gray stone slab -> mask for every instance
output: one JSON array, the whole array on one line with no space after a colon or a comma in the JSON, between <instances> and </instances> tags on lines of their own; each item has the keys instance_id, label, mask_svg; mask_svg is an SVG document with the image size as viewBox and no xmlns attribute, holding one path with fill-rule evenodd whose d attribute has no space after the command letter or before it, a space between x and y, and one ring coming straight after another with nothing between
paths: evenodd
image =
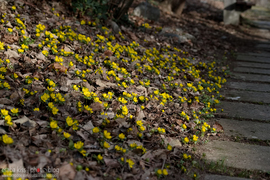
<instances>
[{"instance_id":1,"label":"gray stone slab","mask_svg":"<svg viewBox=\"0 0 270 180\"><path fill-rule=\"evenodd\" d=\"M238 61L240 62L236 62L236 65L240 67L246 67L257 68L270 69L270 64L258 63L248 62Z\"/></svg>"},{"instance_id":2,"label":"gray stone slab","mask_svg":"<svg viewBox=\"0 0 270 180\"><path fill-rule=\"evenodd\" d=\"M270 104L270 93L264 92L256 92L248 91L230 90L222 91L221 90L221 94L223 94L227 100L232 100L245 102L260 103L266 103Z\"/></svg>"},{"instance_id":3,"label":"gray stone slab","mask_svg":"<svg viewBox=\"0 0 270 180\"><path fill-rule=\"evenodd\" d=\"M244 178L234 177L226 176L218 175L208 174L204 176L204 180L252 180L250 179Z\"/></svg>"},{"instance_id":4,"label":"gray stone slab","mask_svg":"<svg viewBox=\"0 0 270 180\"><path fill-rule=\"evenodd\" d=\"M237 67L233 69L235 70L233 71L237 72L246 73L259 74L266 75L270 75L270 70L264 69L253 68L255 67L251 68L252 67Z\"/></svg>"},{"instance_id":5,"label":"gray stone slab","mask_svg":"<svg viewBox=\"0 0 270 180\"><path fill-rule=\"evenodd\" d=\"M233 73L231 77L231 78L240 80L249 81L261 82L270 83L270 76L268 75L259 75L255 74L239 73Z\"/></svg>"},{"instance_id":6,"label":"gray stone slab","mask_svg":"<svg viewBox=\"0 0 270 180\"><path fill-rule=\"evenodd\" d=\"M224 159L224 161L225 165L236 168L251 170L253 170L270 171L270 147L268 146L264 146L245 144L235 142L225 141L216 141L216 140L208 143L200 147L200 151L205 153L206 155L206 159L210 161L219 161Z\"/></svg>"},{"instance_id":7,"label":"gray stone slab","mask_svg":"<svg viewBox=\"0 0 270 180\"><path fill-rule=\"evenodd\" d=\"M261 84L257 83L243 82L239 82L229 81L226 85L228 88L237 89L248 91L253 91L266 92L270 92L270 84Z\"/></svg>"},{"instance_id":8,"label":"gray stone slab","mask_svg":"<svg viewBox=\"0 0 270 180\"><path fill-rule=\"evenodd\" d=\"M238 102L234 102L222 101L221 102L218 106L217 104L217 108L223 109L224 111L223 115L226 117L234 118L238 118L254 120L267 121L269 122L270 120L270 106L264 105L251 104Z\"/></svg>"},{"instance_id":9,"label":"gray stone slab","mask_svg":"<svg viewBox=\"0 0 270 180\"><path fill-rule=\"evenodd\" d=\"M270 44L266 43L262 43L264 44L259 44L255 46L256 48L261 49L267 49L268 50L269 49L270 51Z\"/></svg>"},{"instance_id":10,"label":"gray stone slab","mask_svg":"<svg viewBox=\"0 0 270 180\"><path fill-rule=\"evenodd\" d=\"M221 119L217 120L222 126L224 130L225 135L231 136L235 136L244 137L250 139L270 140L270 132L269 134L270 127L270 123L257 122L247 121L241 121L229 119Z\"/></svg>"},{"instance_id":11,"label":"gray stone slab","mask_svg":"<svg viewBox=\"0 0 270 180\"><path fill-rule=\"evenodd\" d=\"M236 60L239 61L255 62L262 63L270 63L270 57L258 57L246 55L238 55Z\"/></svg>"},{"instance_id":12,"label":"gray stone slab","mask_svg":"<svg viewBox=\"0 0 270 180\"><path fill-rule=\"evenodd\" d=\"M245 55L259 57L270 57L270 53L264 52L261 52L257 53L238 53L238 55Z\"/></svg>"}]
</instances>

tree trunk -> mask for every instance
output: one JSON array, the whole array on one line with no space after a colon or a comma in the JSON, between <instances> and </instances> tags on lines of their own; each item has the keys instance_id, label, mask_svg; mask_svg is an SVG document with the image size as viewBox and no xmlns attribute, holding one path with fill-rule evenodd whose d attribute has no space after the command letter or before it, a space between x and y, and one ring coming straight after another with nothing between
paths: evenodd
<instances>
[{"instance_id":1,"label":"tree trunk","mask_svg":"<svg viewBox=\"0 0 270 180\"><path fill-rule=\"evenodd\" d=\"M160 6L164 12L165 11L171 13L173 12L174 13L178 16L180 17L185 7L186 0L163 0L160 4Z\"/></svg>"},{"instance_id":2,"label":"tree trunk","mask_svg":"<svg viewBox=\"0 0 270 180\"><path fill-rule=\"evenodd\" d=\"M183 11L185 7L186 0L177 0L177 3L172 6L174 8L172 9L175 14L180 17L181 16Z\"/></svg>"}]
</instances>

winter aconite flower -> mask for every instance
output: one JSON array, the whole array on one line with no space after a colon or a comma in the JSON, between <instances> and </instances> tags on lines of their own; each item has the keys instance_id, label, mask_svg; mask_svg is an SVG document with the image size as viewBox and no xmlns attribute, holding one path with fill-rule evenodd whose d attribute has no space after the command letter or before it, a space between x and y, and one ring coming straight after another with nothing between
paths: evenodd
<instances>
[{"instance_id":1,"label":"winter aconite flower","mask_svg":"<svg viewBox=\"0 0 270 180\"><path fill-rule=\"evenodd\" d=\"M50 126L52 129L56 129L58 127L57 123L58 122L54 120L50 122Z\"/></svg>"},{"instance_id":2,"label":"winter aconite flower","mask_svg":"<svg viewBox=\"0 0 270 180\"><path fill-rule=\"evenodd\" d=\"M108 143L105 141L104 140L103 147L107 149L110 147L109 143Z\"/></svg>"},{"instance_id":3,"label":"winter aconite flower","mask_svg":"<svg viewBox=\"0 0 270 180\"><path fill-rule=\"evenodd\" d=\"M7 116L8 115L8 111L5 109L1 109L1 113L3 116Z\"/></svg>"},{"instance_id":4,"label":"winter aconite flower","mask_svg":"<svg viewBox=\"0 0 270 180\"><path fill-rule=\"evenodd\" d=\"M188 143L189 141L188 137L185 137L184 140L185 143Z\"/></svg>"},{"instance_id":5,"label":"winter aconite flower","mask_svg":"<svg viewBox=\"0 0 270 180\"><path fill-rule=\"evenodd\" d=\"M134 163L131 159L127 159L126 161L128 164L130 168L132 168L134 164Z\"/></svg>"},{"instance_id":6,"label":"winter aconite flower","mask_svg":"<svg viewBox=\"0 0 270 180\"><path fill-rule=\"evenodd\" d=\"M63 133L64 137L68 139L71 135L68 133L65 132Z\"/></svg>"},{"instance_id":7,"label":"winter aconite flower","mask_svg":"<svg viewBox=\"0 0 270 180\"><path fill-rule=\"evenodd\" d=\"M93 133L98 133L99 132L99 128L98 127L94 127L93 129Z\"/></svg>"},{"instance_id":8,"label":"winter aconite flower","mask_svg":"<svg viewBox=\"0 0 270 180\"><path fill-rule=\"evenodd\" d=\"M111 139L112 138L109 132L106 131L108 130L104 130L104 137L108 139Z\"/></svg>"},{"instance_id":9,"label":"winter aconite flower","mask_svg":"<svg viewBox=\"0 0 270 180\"><path fill-rule=\"evenodd\" d=\"M78 142L74 144L74 148L78 149L79 150L83 147L84 143L80 141L78 141Z\"/></svg>"},{"instance_id":10,"label":"winter aconite flower","mask_svg":"<svg viewBox=\"0 0 270 180\"><path fill-rule=\"evenodd\" d=\"M118 138L122 140L125 139L125 135L122 133L121 134L120 133L118 137L120 137Z\"/></svg>"},{"instance_id":11,"label":"winter aconite flower","mask_svg":"<svg viewBox=\"0 0 270 180\"><path fill-rule=\"evenodd\" d=\"M6 144L12 144L13 143L13 139L7 135L5 134L6 135L2 135L2 141Z\"/></svg>"},{"instance_id":12,"label":"winter aconite flower","mask_svg":"<svg viewBox=\"0 0 270 180\"><path fill-rule=\"evenodd\" d=\"M100 162L103 158L102 155L99 154L97 157L97 158Z\"/></svg>"}]
</instances>

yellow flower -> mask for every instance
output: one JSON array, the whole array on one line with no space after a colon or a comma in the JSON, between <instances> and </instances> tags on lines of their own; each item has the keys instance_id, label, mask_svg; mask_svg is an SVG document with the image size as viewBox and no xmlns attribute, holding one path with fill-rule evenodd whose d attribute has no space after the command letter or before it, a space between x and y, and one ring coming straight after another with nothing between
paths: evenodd
<instances>
[{"instance_id":1,"label":"yellow flower","mask_svg":"<svg viewBox=\"0 0 270 180\"><path fill-rule=\"evenodd\" d=\"M68 133L65 132L63 133L64 137L68 139L71 135Z\"/></svg>"},{"instance_id":2,"label":"yellow flower","mask_svg":"<svg viewBox=\"0 0 270 180\"><path fill-rule=\"evenodd\" d=\"M86 156L86 150L83 150L83 149L79 152L84 156Z\"/></svg>"},{"instance_id":3,"label":"yellow flower","mask_svg":"<svg viewBox=\"0 0 270 180\"><path fill-rule=\"evenodd\" d=\"M64 130L62 128L58 128L57 132L60 133Z\"/></svg>"},{"instance_id":4,"label":"yellow flower","mask_svg":"<svg viewBox=\"0 0 270 180\"><path fill-rule=\"evenodd\" d=\"M167 169L163 169L163 171L162 171L164 176L167 176L168 174Z\"/></svg>"},{"instance_id":5,"label":"yellow flower","mask_svg":"<svg viewBox=\"0 0 270 180\"><path fill-rule=\"evenodd\" d=\"M145 127L143 126L141 126L139 127L140 131L145 131Z\"/></svg>"},{"instance_id":6,"label":"yellow flower","mask_svg":"<svg viewBox=\"0 0 270 180\"><path fill-rule=\"evenodd\" d=\"M6 135L2 135L2 141L6 144L12 144L13 143L13 139L7 135L5 134Z\"/></svg>"},{"instance_id":7,"label":"yellow flower","mask_svg":"<svg viewBox=\"0 0 270 180\"><path fill-rule=\"evenodd\" d=\"M122 140L125 139L125 135L122 133L120 134L119 135L118 137Z\"/></svg>"},{"instance_id":8,"label":"yellow flower","mask_svg":"<svg viewBox=\"0 0 270 180\"><path fill-rule=\"evenodd\" d=\"M57 123L58 122L54 120L50 122L50 126L52 129L56 129L58 127Z\"/></svg>"},{"instance_id":9,"label":"yellow flower","mask_svg":"<svg viewBox=\"0 0 270 180\"><path fill-rule=\"evenodd\" d=\"M99 154L97 157L97 158L99 161L103 159L102 155Z\"/></svg>"},{"instance_id":10,"label":"yellow flower","mask_svg":"<svg viewBox=\"0 0 270 180\"><path fill-rule=\"evenodd\" d=\"M202 130L203 134L206 130L205 126L202 126L201 132Z\"/></svg>"},{"instance_id":11,"label":"yellow flower","mask_svg":"<svg viewBox=\"0 0 270 180\"><path fill-rule=\"evenodd\" d=\"M12 10L16 10L16 6L12 6Z\"/></svg>"},{"instance_id":12,"label":"yellow flower","mask_svg":"<svg viewBox=\"0 0 270 180\"><path fill-rule=\"evenodd\" d=\"M19 54L20 53L23 53L25 51L22 49L18 49Z\"/></svg>"},{"instance_id":13,"label":"yellow flower","mask_svg":"<svg viewBox=\"0 0 270 180\"><path fill-rule=\"evenodd\" d=\"M185 137L184 140L185 143L188 143L189 141L188 137Z\"/></svg>"},{"instance_id":14,"label":"yellow flower","mask_svg":"<svg viewBox=\"0 0 270 180\"><path fill-rule=\"evenodd\" d=\"M71 67L73 66L73 62L71 60L69 63L70 68Z\"/></svg>"},{"instance_id":15,"label":"yellow flower","mask_svg":"<svg viewBox=\"0 0 270 180\"><path fill-rule=\"evenodd\" d=\"M47 173L46 175L46 179L52 179L53 177L53 175L51 173Z\"/></svg>"},{"instance_id":16,"label":"yellow flower","mask_svg":"<svg viewBox=\"0 0 270 180\"><path fill-rule=\"evenodd\" d=\"M41 96L41 100L44 102L46 102L50 97L50 95L46 93L45 93Z\"/></svg>"},{"instance_id":17,"label":"yellow flower","mask_svg":"<svg viewBox=\"0 0 270 180\"><path fill-rule=\"evenodd\" d=\"M84 143L82 141L78 141L78 142L74 144L74 147L79 150L80 149L83 147Z\"/></svg>"},{"instance_id":18,"label":"yellow flower","mask_svg":"<svg viewBox=\"0 0 270 180\"><path fill-rule=\"evenodd\" d=\"M72 126L74 123L72 118L68 116L66 119L67 124L68 126Z\"/></svg>"},{"instance_id":19,"label":"yellow flower","mask_svg":"<svg viewBox=\"0 0 270 180\"><path fill-rule=\"evenodd\" d=\"M8 110L4 109L1 109L1 112L3 116L7 116L8 114Z\"/></svg>"},{"instance_id":20,"label":"yellow flower","mask_svg":"<svg viewBox=\"0 0 270 180\"><path fill-rule=\"evenodd\" d=\"M15 108L11 109L11 111L13 114L17 114L19 110L17 109L19 108Z\"/></svg>"},{"instance_id":21,"label":"yellow flower","mask_svg":"<svg viewBox=\"0 0 270 180\"><path fill-rule=\"evenodd\" d=\"M79 23L82 25L84 25L86 23L85 20L83 20Z\"/></svg>"},{"instance_id":22,"label":"yellow flower","mask_svg":"<svg viewBox=\"0 0 270 180\"><path fill-rule=\"evenodd\" d=\"M33 112L34 111L40 111L40 109L38 108L34 108Z\"/></svg>"},{"instance_id":23,"label":"yellow flower","mask_svg":"<svg viewBox=\"0 0 270 180\"><path fill-rule=\"evenodd\" d=\"M59 111L58 108L54 107L53 106L52 111L53 115L56 115L58 112Z\"/></svg>"},{"instance_id":24,"label":"yellow flower","mask_svg":"<svg viewBox=\"0 0 270 180\"><path fill-rule=\"evenodd\" d=\"M161 175L162 174L162 170L160 169L158 169L157 172L158 175Z\"/></svg>"},{"instance_id":25,"label":"yellow flower","mask_svg":"<svg viewBox=\"0 0 270 180\"><path fill-rule=\"evenodd\" d=\"M144 96L140 96L139 99L142 101L144 101Z\"/></svg>"},{"instance_id":26,"label":"yellow flower","mask_svg":"<svg viewBox=\"0 0 270 180\"><path fill-rule=\"evenodd\" d=\"M167 148L170 152L172 150L172 146L168 144L167 147Z\"/></svg>"},{"instance_id":27,"label":"yellow flower","mask_svg":"<svg viewBox=\"0 0 270 180\"><path fill-rule=\"evenodd\" d=\"M105 141L104 140L103 147L107 149L110 147L109 143L108 143Z\"/></svg>"},{"instance_id":28,"label":"yellow flower","mask_svg":"<svg viewBox=\"0 0 270 180\"><path fill-rule=\"evenodd\" d=\"M15 72L13 75L13 76L15 79L19 77L18 76Z\"/></svg>"},{"instance_id":29,"label":"yellow flower","mask_svg":"<svg viewBox=\"0 0 270 180\"><path fill-rule=\"evenodd\" d=\"M6 120L6 124L10 126L14 125L13 124L12 120L11 122L11 117L9 120ZM8 117L7 115L6 117Z\"/></svg>"},{"instance_id":30,"label":"yellow flower","mask_svg":"<svg viewBox=\"0 0 270 180\"><path fill-rule=\"evenodd\" d=\"M94 132L92 133L98 133L99 132L99 128L98 127L94 127L92 131Z\"/></svg>"},{"instance_id":31,"label":"yellow flower","mask_svg":"<svg viewBox=\"0 0 270 180\"><path fill-rule=\"evenodd\" d=\"M108 139L111 139L112 138L109 131L108 133L107 130L104 130L104 137Z\"/></svg>"},{"instance_id":32,"label":"yellow flower","mask_svg":"<svg viewBox=\"0 0 270 180\"><path fill-rule=\"evenodd\" d=\"M188 159L188 155L184 153L183 156L184 159Z\"/></svg>"},{"instance_id":33,"label":"yellow flower","mask_svg":"<svg viewBox=\"0 0 270 180\"><path fill-rule=\"evenodd\" d=\"M134 163L131 159L127 159L126 161L129 165L130 168L132 168L134 164Z\"/></svg>"},{"instance_id":34,"label":"yellow flower","mask_svg":"<svg viewBox=\"0 0 270 180\"><path fill-rule=\"evenodd\" d=\"M195 135L193 135L193 140L195 143L198 139L199 138Z\"/></svg>"}]
</instances>

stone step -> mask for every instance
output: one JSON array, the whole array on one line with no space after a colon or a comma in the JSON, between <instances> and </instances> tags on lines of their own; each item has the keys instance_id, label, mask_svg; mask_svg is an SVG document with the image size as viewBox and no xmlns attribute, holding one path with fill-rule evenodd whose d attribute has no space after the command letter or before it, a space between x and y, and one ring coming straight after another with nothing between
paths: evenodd
<instances>
[{"instance_id":1,"label":"stone step","mask_svg":"<svg viewBox=\"0 0 270 180\"><path fill-rule=\"evenodd\" d=\"M270 44L268 43L261 43L263 44L259 44L255 46L255 48L260 49L265 49L270 50Z\"/></svg>"},{"instance_id":2,"label":"stone step","mask_svg":"<svg viewBox=\"0 0 270 180\"><path fill-rule=\"evenodd\" d=\"M270 122L270 106L264 105L251 104L238 102L235 102L221 101L221 103L216 106L217 108L222 109L224 110L223 116L233 118L238 118L254 120L265 121Z\"/></svg>"},{"instance_id":3,"label":"stone step","mask_svg":"<svg viewBox=\"0 0 270 180\"><path fill-rule=\"evenodd\" d=\"M224 130L224 134L230 136L237 136L246 138L250 139L269 140L270 140L270 135L269 131L270 127L270 123L257 122L247 121L241 121L229 119L220 119L216 121L221 124Z\"/></svg>"},{"instance_id":4,"label":"stone step","mask_svg":"<svg viewBox=\"0 0 270 180\"><path fill-rule=\"evenodd\" d=\"M255 62L260 63L266 63L270 64L270 58L268 57L258 57L246 55L238 55L236 60L239 61Z\"/></svg>"},{"instance_id":5,"label":"stone step","mask_svg":"<svg viewBox=\"0 0 270 180\"><path fill-rule=\"evenodd\" d=\"M270 75L270 70L264 69L253 68L255 67L252 68L250 67L238 67L234 68L235 73L236 72L247 73L257 74Z\"/></svg>"},{"instance_id":6,"label":"stone step","mask_svg":"<svg viewBox=\"0 0 270 180\"><path fill-rule=\"evenodd\" d=\"M260 52L258 53L238 53L238 55L245 55L249 56L262 57L270 57L270 53L266 52Z\"/></svg>"},{"instance_id":7,"label":"stone step","mask_svg":"<svg viewBox=\"0 0 270 180\"><path fill-rule=\"evenodd\" d=\"M216 162L224 159L224 164L230 167L238 168L242 169L253 170L270 171L270 147L268 146L263 146L246 144L234 142L226 141L218 141L214 140L214 141L209 142L206 144L199 147L199 152L202 152L206 154L206 159L209 161L214 161Z\"/></svg>"},{"instance_id":8,"label":"stone step","mask_svg":"<svg viewBox=\"0 0 270 180\"><path fill-rule=\"evenodd\" d=\"M226 85L228 88L237 89L248 91L252 91L265 92L270 92L270 84L251 83L247 82L241 82L229 81Z\"/></svg>"},{"instance_id":9,"label":"stone step","mask_svg":"<svg viewBox=\"0 0 270 180\"><path fill-rule=\"evenodd\" d=\"M249 62L237 61L236 64L236 66L245 67L257 68L270 69L270 64L258 63Z\"/></svg>"},{"instance_id":10,"label":"stone step","mask_svg":"<svg viewBox=\"0 0 270 180\"><path fill-rule=\"evenodd\" d=\"M252 180L250 179L244 178L234 177L219 175L208 174L204 175L204 180Z\"/></svg>"},{"instance_id":11,"label":"stone step","mask_svg":"<svg viewBox=\"0 0 270 180\"><path fill-rule=\"evenodd\" d=\"M225 91L221 91L221 94L225 96L225 99L230 100L240 101L244 102L261 103L269 103L270 105L270 93L264 92L256 92L248 91L230 90L223 90Z\"/></svg>"},{"instance_id":12,"label":"stone step","mask_svg":"<svg viewBox=\"0 0 270 180\"><path fill-rule=\"evenodd\" d=\"M259 82L270 83L270 76L268 75L259 75L255 74L239 73L233 73L231 77L233 79L235 79L247 81L252 81Z\"/></svg>"}]
</instances>

